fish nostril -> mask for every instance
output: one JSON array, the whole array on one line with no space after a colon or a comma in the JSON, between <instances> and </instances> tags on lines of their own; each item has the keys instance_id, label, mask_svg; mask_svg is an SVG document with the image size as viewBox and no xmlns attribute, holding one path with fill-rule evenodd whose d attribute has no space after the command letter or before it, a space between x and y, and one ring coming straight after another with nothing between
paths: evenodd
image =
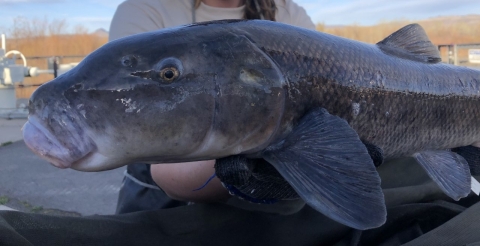
<instances>
[{"instance_id":1,"label":"fish nostril","mask_svg":"<svg viewBox=\"0 0 480 246\"><path fill-rule=\"evenodd\" d=\"M83 88L84 84L80 83L71 84L60 77L59 77L42 85L35 90L29 99L29 103L28 107L30 115L36 114L40 114L45 117L49 115L53 112L57 112L61 113L61 109L66 108L68 101L61 96L67 89L72 88Z\"/></svg>"},{"instance_id":2,"label":"fish nostril","mask_svg":"<svg viewBox=\"0 0 480 246\"><path fill-rule=\"evenodd\" d=\"M43 99L36 99L36 98L32 96L29 100L28 105L29 114L34 114L37 112L42 111L45 107L45 103Z\"/></svg>"},{"instance_id":3,"label":"fish nostril","mask_svg":"<svg viewBox=\"0 0 480 246\"><path fill-rule=\"evenodd\" d=\"M35 109L38 110L43 110L45 106L44 100L42 99L40 99L36 101L35 105Z\"/></svg>"},{"instance_id":4,"label":"fish nostril","mask_svg":"<svg viewBox=\"0 0 480 246\"><path fill-rule=\"evenodd\" d=\"M28 103L28 108L29 114L34 114L35 112L35 108L34 104L31 99L30 99Z\"/></svg>"}]
</instances>

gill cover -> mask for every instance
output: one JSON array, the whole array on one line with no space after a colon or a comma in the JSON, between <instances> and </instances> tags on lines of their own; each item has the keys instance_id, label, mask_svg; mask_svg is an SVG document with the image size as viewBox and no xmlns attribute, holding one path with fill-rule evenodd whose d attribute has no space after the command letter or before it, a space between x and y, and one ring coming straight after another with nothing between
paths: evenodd
<instances>
[{"instance_id":1,"label":"gill cover","mask_svg":"<svg viewBox=\"0 0 480 246\"><path fill-rule=\"evenodd\" d=\"M216 38L200 43L204 56L210 59L205 59L209 68L214 71L215 93L215 105L214 122L211 130L212 134L206 141L205 147L218 146L210 149L218 151L219 145L225 150L234 149L227 154L251 153L264 149L275 134L284 111L284 90L285 78L276 64L266 53L261 50L248 38L248 34L242 35L228 33ZM216 141L211 143L207 141Z\"/></svg>"}]
</instances>

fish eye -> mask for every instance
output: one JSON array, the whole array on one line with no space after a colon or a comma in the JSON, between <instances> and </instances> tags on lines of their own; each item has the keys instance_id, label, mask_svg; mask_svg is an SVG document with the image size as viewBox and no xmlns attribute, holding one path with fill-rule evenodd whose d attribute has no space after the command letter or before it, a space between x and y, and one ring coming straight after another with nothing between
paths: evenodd
<instances>
[{"instance_id":1,"label":"fish eye","mask_svg":"<svg viewBox=\"0 0 480 246\"><path fill-rule=\"evenodd\" d=\"M141 78L151 80L165 84L169 84L175 81L183 72L183 67L181 61L174 57L170 57L160 61L156 64L154 64L152 68L148 70L139 71L135 71L129 74L132 76Z\"/></svg>"},{"instance_id":2,"label":"fish eye","mask_svg":"<svg viewBox=\"0 0 480 246\"><path fill-rule=\"evenodd\" d=\"M163 68L160 72L160 77L164 80L169 82L174 80L175 79L179 76L179 71L174 67L166 67L168 68Z\"/></svg>"},{"instance_id":3,"label":"fish eye","mask_svg":"<svg viewBox=\"0 0 480 246\"><path fill-rule=\"evenodd\" d=\"M122 57L121 62L122 65L126 67L133 67L137 65L137 60L135 56L131 55L127 55L127 56Z\"/></svg>"}]
</instances>

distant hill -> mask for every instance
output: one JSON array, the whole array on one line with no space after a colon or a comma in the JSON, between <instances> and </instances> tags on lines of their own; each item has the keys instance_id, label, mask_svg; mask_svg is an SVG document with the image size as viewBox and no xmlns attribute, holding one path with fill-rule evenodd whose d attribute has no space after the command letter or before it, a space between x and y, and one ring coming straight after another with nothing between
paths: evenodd
<instances>
[{"instance_id":1,"label":"distant hill","mask_svg":"<svg viewBox=\"0 0 480 246\"><path fill-rule=\"evenodd\" d=\"M382 24L401 23L405 22L410 23L416 23L420 22L425 23L432 22L441 23L447 25L453 25L459 22L465 23L468 24L478 24L478 21L480 21L480 15L470 14L472 15L452 16L440 16L432 17L427 19L415 20L401 20L385 22L381 22L374 25L364 25L364 27L371 26L377 26ZM327 28L342 28L354 26L363 26L361 25L324 25L326 29ZM319 23L318 26L322 26L324 24Z\"/></svg>"},{"instance_id":2,"label":"distant hill","mask_svg":"<svg viewBox=\"0 0 480 246\"><path fill-rule=\"evenodd\" d=\"M466 15L462 16L442 16L434 17L420 21L425 23L430 22L434 22L441 23L447 25L454 25L459 22L461 22L467 24L477 24L480 20L480 15Z\"/></svg>"},{"instance_id":3,"label":"distant hill","mask_svg":"<svg viewBox=\"0 0 480 246\"><path fill-rule=\"evenodd\" d=\"M357 40L370 43L376 43L407 24L414 23L418 23L424 28L432 42L435 44L451 44L474 43L480 43L480 15L467 15L463 16L440 16L422 20L406 20L386 22L382 22L375 25L367 26L352 25L340 26L330 26L321 24L317 24L317 30L335 35Z\"/></svg>"},{"instance_id":4,"label":"distant hill","mask_svg":"<svg viewBox=\"0 0 480 246\"><path fill-rule=\"evenodd\" d=\"M108 38L109 32L102 28L101 28L99 29L98 29L91 34L93 34L99 37L104 38Z\"/></svg>"}]
</instances>

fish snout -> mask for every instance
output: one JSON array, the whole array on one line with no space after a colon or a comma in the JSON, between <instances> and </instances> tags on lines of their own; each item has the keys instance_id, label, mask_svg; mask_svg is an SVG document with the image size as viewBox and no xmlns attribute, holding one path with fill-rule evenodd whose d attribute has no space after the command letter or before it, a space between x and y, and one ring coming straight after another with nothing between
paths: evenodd
<instances>
[{"instance_id":1,"label":"fish snout","mask_svg":"<svg viewBox=\"0 0 480 246\"><path fill-rule=\"evenodd\" d=\"M96 146L85 130L82 119L77 111L71 108L67 101L63 96L61 92L53 90L47 83L39 88L31 97L29 103L29 115L27 123L23 126L23 135L26 145L35 153L59 168L68 168L75 162L83 158L96 150Z\"/></svg>"},{"instance_id":2,"label":"fish snout","mask_svg":"<svg viewBox=\"0 0 480 246\"><path fill-rule=\"evenodd\" d=\"M28 114L33 115L37 113L45 114L45 108L48 107L52 108L56 102L57 106L60 100L63 96L63 91L59 88L58 84L61 84L62 81L59 80L59 77L53 80L42 85L34 91L29 100L28 108L30 113Z\"/></svg>"},{"instance_id":3,"label":"fish snout","mask_svg":"<svg viewBox=\"0 0 480 246\"><path fill-rule=\"evenodd\" d=\"M96 146L93 142L76 123L63 120L59 123L54 116L47 122L34 115L30 115L28 120L23 127L23 137L26 144L34 153L47 160L56 167L63 168L69 168L74 163L87 156L96 150Z\"/></svg>"}]
</instances>

